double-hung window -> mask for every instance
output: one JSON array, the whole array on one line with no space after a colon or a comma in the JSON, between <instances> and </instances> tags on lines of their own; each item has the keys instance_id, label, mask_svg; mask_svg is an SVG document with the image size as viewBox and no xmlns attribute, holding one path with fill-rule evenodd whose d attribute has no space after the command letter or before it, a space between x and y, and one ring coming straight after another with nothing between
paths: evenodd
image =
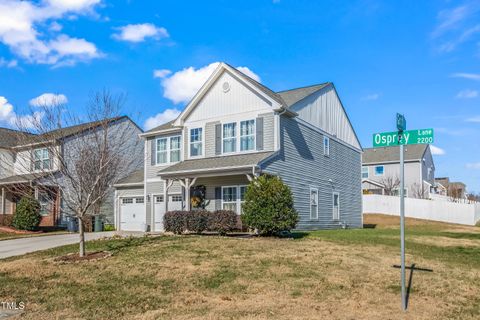
<instances>
[{"instance_id":1,"label":"double-hung window","mask_svg":"<svg viewBox=\"0 0 480 320\"><path fill-rule=\"evenodd\" d=\"M194 157L197 156L202 156L203 152L203 129L201 128L195 128L190 130L190 156Z\"/></svg>"},{"instance_id":2,"label":"double-hung window","mask_svg":"<svg viewBox=\"0 0 480 320\"><path fill-rule=\"evenodd\" d=\"M236 123L227 123L223 125L223 152L226 153L235 152L236 150Z\"/></svg>"},{"instance_id":3,"label":"double-hung window","mask_svg":"<svg viewBox=\"0 0 480 320\"><path fill-rule=\"evenodd\" d=\"M230 210L240 214L242 213L242 208L245 198L246 186L226 186L222 188L222 210Z\"/></svg>"},{"instance_id":4,"label":"double-hung window","mask_svg":"<svg viewBox=\"0 0 480 320\"><path fill-rule=\"evenodd\" d=\"M318 189L314 188L310 188L310 219L318 219Z\"/></svg>"},{"instance_id":5,"label":"double-hung window","mask_svg":"<svg viewBox=\"0 0 480 320\"><path fill-rule=\"evenodd\" d=\"M168 162L168 139L166 138L159 138L161 139L157 139L156 144L157 148L156 151L156 163L159 164L163 164Z\"/></svg>"},{"instance_id":6,"label":"double-hung window","mask_svg":"<svg viewBox=\"0 0 480 320\"><path fill-rule=\"evenodd\" d=\"M361 170L361 175L362 179L367 179L369 176L369 171L368 167L362 167Z\"/></svg>"},{"instance_id":7,"label":"double-hung window","mask_svg":"<svg viewBox=\"0 0 480 320\"><path fill-rule=\"evenodd\" d=\"M375 166L374 170L375 172L375 176L383 176L384 174L384 166L382 165L378 166Z\"/></svg>"},{"instance_id":8,"label":"double-hung window","mask_svg":"<svg viewBox=\"0 0 480 320\"><path fill-rule=\"evenodd\" d=\"M181 136L171 136L173 137L158 138L156 141L156 164L164 164L177 162L181 160Z\"/></svg>"},{"instance_id":9,"label":"double-hung window","mask_svg":"<svg viewBox=\"0 0 480 320\"><path fill-rule=\"evenodd\" d=\"M323 146L324 155L326 156L329 156L330 154L330 139L328 137L324 136L323 143L324 141Z\"/></svg>"},{"instance_id":10,"label":"double-hung window","mask_svg":"<svg viewBox=\"0 0 480 320\"><path fill-rule=\"evenodd\" d=\"M47 148L40 148L42 149L38 149L34 150L34 170L47 170L51 168L51 161L49 156L49 152Z\"/></svg>"},{"instance_id":11,"label":"double-hung window","mask_svg":"<svg viewBox=\"0 0 480 320\"><path fill-rule=\"evenodd\" d=\"M245 151L254 150L255 148L255 120L248 120L246 121L241 121L240 124L240 149L241 151Z\"/></svg>"},{"instance_id":12,"label":"double-hung window","mask_svg":"<svg viewBox=\"0 0 480 320\"><path fill-rule=\"evenodd\" d=\"M181 140L180 136L175 136L177 137L170 137L170 162L178 162L180 161L181 153Z\"/></svg>"}]
</instances>

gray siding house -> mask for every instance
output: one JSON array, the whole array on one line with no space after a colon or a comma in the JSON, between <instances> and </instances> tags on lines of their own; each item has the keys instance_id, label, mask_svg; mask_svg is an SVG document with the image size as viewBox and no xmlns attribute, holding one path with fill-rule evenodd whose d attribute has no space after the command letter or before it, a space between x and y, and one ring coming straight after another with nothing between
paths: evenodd
<instances>
[{"instance_id":1,"label":"gray siding house","mask_svg":"<svg viewBox=\"0 0 480 320\"><path fill-rule=\"evenodd\" d=\"M84 141L99 125L96 121L59 129L39 135L27 133L0 127L0 216L15 214L16 205L25 191L18 191L30 189L40 203L42 208L41 212L42 218L40 223L41 227L65 226L68 219L69 213L66 207L60 189L68 193L70 189L59 171L60 162L56 154L50 154L53 147L59 148L64 165L74 165L74 161L77 157L77 150L78 138ZM123 116L118 118L107 119L108 131L111 136L130 137L122 142L122 148L132 154L143 154L143 142L139 136L143 132L129 117ZM114 216L113 203L114 189L111 187L111 194L99 209L106 223L114 223ZM144 166L141 156L138 161L131 162L128 168L124 168L122 173L123 177L128 176L133 172ZM55 175L55 179L46 178Z\"/></svg>"},{"instance_id":2,"label":"gray siding house","mask_svg":"<svg viewBox=\"0 0 480 320\"><path fill-rule=\"evenodd\" d=\"M392 186L392 181L399 182L400 166L399 159L400 155L398 146L394 147L366 148L362 156L362 185L363 193L368 194L383 194L388 193ZM407 197L417 197L428 198L431 193L436 193L435 182L435 167L431 151L429 145L409 145L404 148L405 170L405 191ZM392 195L398 195L398 185L393 188Z\"/></svg>"},{"instance_id":3,"label":"gray siding house","mask_svg":"<svg viewBox=\"0 0 480 320\"><path fill-rule=\"evenodd\" d=\"M222 63L176 119L142 134L145 144L145 167L116 184L115 207L117 226L118 230L140 230L163 231L163 217L165 212L173 210L188 210L195 205L194 199L199 192L205 199L205 208L209 210L228 209L241 214L244 193L249 182L262 174L278 175L291 188L300 218L298 229L305 230L362 226L361 207L361 146L332 83L327 83L279 92L274 92L231 66Z\"/></svg>"}]
</instances>

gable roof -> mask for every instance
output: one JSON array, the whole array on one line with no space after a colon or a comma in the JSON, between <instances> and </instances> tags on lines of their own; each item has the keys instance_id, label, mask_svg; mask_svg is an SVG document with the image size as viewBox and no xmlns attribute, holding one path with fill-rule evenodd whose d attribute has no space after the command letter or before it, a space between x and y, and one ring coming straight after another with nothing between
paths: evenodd
<instances>
[{"instance_id":1,"label":"gable roof","mask_svg":"<svg viewBox=\"0 0 480 320\"><path fill-rule=\"evenodd\" d=\"M23 132L6 128L0 128L0 147L9 148L16 146L19 142L25 139L25 136L30 136L30 134L28 133Z\"/></svg>"},{"instance_id":2,"label":"gable roof","mask_svg":"<svg viewBox=\"0 0 480 320\"><path fill-rule=\"evenodd\" d=\"M115 185L115 186L126 185L139 184L137 185L143 184L144 180L144 169L140 169L133 172L129 175L119 180Z\"/></svg>"},{"instance_id":3,"label":"gable roof","mask_svg":"<svg viewBox=\"0 0 480 320\"><path fill-rule=\"evenodd\" d=\"M178 126L174 126L174 121L175 123L176 119L174 119L163 124L146 131L144 132L147 134L153 132L164 131L168 130L172 130L176 129L181 130L182 127Z\"/></svg>"},{"instance_id":4,"label":"gable roof","mask_svg":"<svg viewBox=\"0 0 480 320\"><path fill-rule=\"evenodd\" d=\"M292 89L281 91L276 92L283 100L288 107L289 107L301 100L322 89L331 84L331 82L327 82L323 83L309 86Z\"/></svg>"},{"instance_id":5,"label":"gable roof","mask_svg":"<svg viewBox=\"0 0 480 320\"><path fill-rule=\"evenodd\" d=\"M371 148L365 148L362 157L362 164L378 163L395 162L400 162L400 153L399 146L391 146L393 147ZM404 147L404 161L421 161L429 145L417 144L419 145L409 145Z\"/></svg>"}]
</instances>

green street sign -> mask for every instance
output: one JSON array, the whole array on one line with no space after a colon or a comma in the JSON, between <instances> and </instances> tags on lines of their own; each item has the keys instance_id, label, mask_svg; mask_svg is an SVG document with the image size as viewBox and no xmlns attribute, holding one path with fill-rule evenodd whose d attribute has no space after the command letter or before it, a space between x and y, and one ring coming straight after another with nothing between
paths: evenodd
<instances>
[{"instance_id":1,"label":"green street sign","mask_svg":"<svg viewBox=\"0 0 480 320\"><path fill-rule=\"evenodd\" d=\"M420 129L418 130L413 130L403 131L400 138L401 142L399 139L400 134L397 132L391 132L377 133L373 135L373 147L380 147L397 146L401 144L405 145L418 144L429 144L433 143L434 139L434 129Z\"/></svg>"},{"instance_id":2,"label":"green street sign","mask_svg":"<svg viewBox=\"0 0 480 320\"><path fill-rule=\"evenodd\" d=\"M397 122L397 130L400 131L405 131L406 129L406 120L404 116L404 115L397 113L396 120L397 118L396 124Z\"/></svg>"}]
</instances>

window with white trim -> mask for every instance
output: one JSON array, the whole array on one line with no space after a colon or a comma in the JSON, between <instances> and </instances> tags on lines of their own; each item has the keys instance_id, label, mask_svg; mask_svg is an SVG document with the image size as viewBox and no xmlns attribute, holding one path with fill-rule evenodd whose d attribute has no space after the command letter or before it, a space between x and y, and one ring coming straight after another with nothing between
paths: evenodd
<instances>
[{"instance_id":1,"label":"window with white trim","mask_svg":"<svg viewBox=\"0 0 480 320\"><path fill-rule=\"evenodd\" d=\"M34 170L47 170L51 168L51 163L49 154L49 150L46 148L43 148L39 149L35 149L34 152Z\"/></svg>"},{"instance_id":2,"label":"window with white trim","mask_svg":"<svg viewBox=\"0 0 480 320\"><path fill-rule=\"evenodd\" d=\"M323 141L323 148L324 154L325 156L329 156L330 154L330 141L329 137L324 136Z\"/></svg>"},{"instance_id":3,"label":"window with white trim","mask_svg":"<svg viewBox=\"0 0 480 320\"><path fill-rule=\"evenodd\" d=\"M240 214L242 213L242 207L244 200L246 190L247 186L241 185L243 186L226 186L222 187L222 210L230 210Z\"/></svg>"},{"instance_id":4,"label":"window with white trim","mask_svg":"<svg viewBox=\"0 0 480 320\"><path fill-rule=\"evenodd\" d=\"M223 153L227 153L236 152L236 124L234 121L233 123L229 123L223 124L223 134L222 141L223 149Z\"/></svg>"},{"instance_id":5,"label":"window with white trim","mask_svg":"<svg viewBox=\"0 0 480 320\"><path fill-rule=\"evenodd\" d=\"M374 170L375 174L375 176L383 176L384 174L384 166L382 165L378 166L375 166Z\"/></svg>"},{"instance_id":6,"label":"window with white trim","mask_svg":"<svg viewBox=\"0 0 480 320\"><path fill-rule=\"evenodd\" d=\"M361 170L361 175L362 179L367 179L369 176L369 168L367 167L362 167Z\"/></svg>"},{"instance_id":7,"label":"window with white trim","mask_svg":"<svg viewBox=\"0 0 480 320\"><path fill-rule=\"evenodd\" d=\"M203 128L195 128L190 130L190 156L194 157L197 156L202 156L203 154Z\"/></svg>"},{"instance_id":8,"label":"window with white trim","mask_svg":"<svg viewBox=\"0 0 480 320\"><path fill-rule=\"evenodd\" d=\"M240 151L247 151L254 150L255 148L255 120L248 120L244 121L240 121Z\"/></svg>"},{"instance_id":9,"label":"window with white trim","mask_svg":"<svg viewBox=\"0 0 480 320\"><path fill-rule=\"evenodd\" d=\"M182 195L172 195L171 197L171 201L174 202L182 202L183 198Z\"/></svg>"},{"instance_id":10,"label":"window with white trim","mask_svg":"<svg viewBox=\"0 0 480 320\"><path fill-rule=\"evenodd\" d=\"M318 189L314 188L310 188L310 219L318 219Z\"/></svg>"},{"instance_id":11,"label":"window with white trim","mask_svg":"<svg viewBox=\"0 0 480 320\"><path fill-rule=\"evenodd\" d=\"M47 216L50 214L52 207L52 200L48 193L43 192L39 192L38 199L38 201L40 205L40 215L43 216Z\"/></svg>"},{"instance_id":12,"label":"window with white trim","mask_svg":"<svg viewBox=\"0 0 480 320\"><path fill-rule=\"evenodd\" d=\"M162 164L179 162L181 159L181 136L171 136L173 137L158 138L156 141L156 164Z\"/></svg>"},{"instance_id":13,"label":"window with white trim","mask_svg":"<svg viewBox=\"0 0 480 320\"><path fill-rule=\"evenodd\" d=\"M333 192L332 199L332 210L333 220L340 220L340 204L339 193L337 192Z\"/></svg>"}]
</instances>

